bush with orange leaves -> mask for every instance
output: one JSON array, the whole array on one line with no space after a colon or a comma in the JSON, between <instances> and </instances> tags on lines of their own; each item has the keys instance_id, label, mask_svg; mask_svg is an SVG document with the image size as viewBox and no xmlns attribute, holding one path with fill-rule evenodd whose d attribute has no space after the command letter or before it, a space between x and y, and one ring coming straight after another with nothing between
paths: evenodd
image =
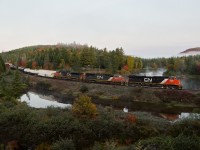
<instances>
[{"instance_id":1,"label":"bush with orange leaves","mask_svg":"<svg viewBox=\"0 0 200 150\"><path fill-rule=\"evenodd\" d=\"M125 118L125 121L131 123L136 123L137 119L136 116L135 116L132 114L128 113Z\"/></svg>"},{"instance_id":2,"label":"bush with orange leaves","mask_svg":"<svg viewBox=\"0 0 200 150\"><path fill-rule=\"evenodd\" d=\"M91 97L89 97L86 95L81 95L75 102L73 105L72 110L73 113L78 116L85 117L95 117L97 113L97 110L96 105L91 102Z\"/></svg>"}]
</instances>

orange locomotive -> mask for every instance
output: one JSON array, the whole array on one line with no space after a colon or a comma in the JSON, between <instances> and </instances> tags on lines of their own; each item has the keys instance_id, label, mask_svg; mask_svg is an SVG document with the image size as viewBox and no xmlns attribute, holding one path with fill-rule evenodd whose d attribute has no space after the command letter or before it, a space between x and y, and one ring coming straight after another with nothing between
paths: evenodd
<instances>
[{"instance_id":1,"label":"orange locomotive","mask_svg":"<svg viewBox=\"0 0 200 150\"><path fill-rule=\"evenodd\" d=\"M23 72L28 74L42 76L46 77L53 78L68 80L74 80L82 82L89 82L100 83L119 84L129 86L148 86L164 88L178 89L182 89L182 85L180 80L175 77L155 76L142 76L130 75L127 77L125 77L121 75L105 74L91 73L83 73L71 72L63 70L61 71L46 70L38 69L40 70L35 70L27 68L17 67L11 64L9 64L10 68L13 69L18 69Z\"/></svg>"},{"instance_id":2,"label":"orange locomotive","mask_svg":"<svg viewBox=\"0 0 200 150\"><path fill-rule=\"evenodd\" d=\"M165 88L178 89L182 89L182 85L180 80L175 77L171 76L173 77L157 76L141 76L129 75L129 85L133 85L148 86L158 87Z\"/></svg>"}]
</instances>

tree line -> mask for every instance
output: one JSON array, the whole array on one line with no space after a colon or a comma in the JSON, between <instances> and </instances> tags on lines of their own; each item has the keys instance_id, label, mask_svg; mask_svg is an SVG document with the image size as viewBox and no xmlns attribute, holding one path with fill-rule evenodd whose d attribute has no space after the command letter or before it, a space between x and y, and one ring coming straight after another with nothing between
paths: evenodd
<instances>
[{"instance_id":1,"label":"tree line","mask_svg":"<svg viewBox=\"0 0 200 150\"><path fill-rule=\"evenodd\" d=\"M90 70L94 70L94 69L98 70L102 69L109 73L118 73L119 71L131 73L132 71L137 69L141 69L143 66L141 58L137 57L127 56L124 54L124 50L121 48L117 48L114 50L107 50L106 48L102 49L98 49L95 47L84 45L64 45L61 44L57 45L35 46L21 48L16 50L2 53L3 57L6 62L10 62L18 66L35 69L54 69L52 70L66 69L74 71L81 71L81 69L86 69L90 68Z\"/></svg>"},{"instance_id":2,"label":"tree line","mask_svg":"<svg viewBox=\"0 0 200 150\"><path fill-rule=\"evenodd\" d=\"M200 75L200 55L195 55L197 56L191 56L175 57L165 58L147 59L142 59L144 67L148 67L156 69L159 68L166 68L165 76L166 75L186 75L184 74L193 75Z\"/></svg>"},{"instance_id":3,"label":"tree line","mask_svg":"<svg viewBox=\"0 0 200 150\"><path fill-rule=\"evenodd\" d=\"M116 48L115 50L101 49L91 46L77 44L75 43L71 44L42 45L26 47L7 52L2 53L3 58L5 62L9 62L14 64L18 66L35 69L42 69L61 70L63 69L71 71L96 70L96 71L103 70L107 73L115 73L128 74L133 73L141 69L146 68L154 68L152 69L164 68L167 70L164 75L178 75L185 74L200 75L200 56L176 57L164 58L143 59L138 57L133 56L129 56L125 54L123 48Z\"/></svg>"}]
</instances>

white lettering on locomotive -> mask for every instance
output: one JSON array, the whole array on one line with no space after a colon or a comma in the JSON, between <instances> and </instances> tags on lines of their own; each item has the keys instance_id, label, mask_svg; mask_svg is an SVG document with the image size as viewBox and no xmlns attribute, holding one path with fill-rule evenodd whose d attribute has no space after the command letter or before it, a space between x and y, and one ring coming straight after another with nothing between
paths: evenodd
<instances>
[{"instance_id":1,"label":"white lettering on locomotive","mask_svg":"<svg viewBox=\"0 0 200 150\"><path fill-rule=\"evenodd\" d=\"M71 77L71 73L67 73L67 77Z\"/></svg>"},{"instance_id":2,"label":"white lettering on locomotive","mask_svg":"<svg viewBox=\"0 0 200 150\"><path fill-rule=\"evenodd\" d=\"M144 82L152 82L152 78L144 78Z\"/></svg>"},{"instance_id":3,"label":"white lettering on locomotive","mask_svg":"<svg viewBox=\"0 0 200 150\"><path fill-rule=\"evenodd\" d=\"M97 75L97 79L99 79L99 80L104 78L102 77L104 76Z\"/></svg>"}]
</instances>

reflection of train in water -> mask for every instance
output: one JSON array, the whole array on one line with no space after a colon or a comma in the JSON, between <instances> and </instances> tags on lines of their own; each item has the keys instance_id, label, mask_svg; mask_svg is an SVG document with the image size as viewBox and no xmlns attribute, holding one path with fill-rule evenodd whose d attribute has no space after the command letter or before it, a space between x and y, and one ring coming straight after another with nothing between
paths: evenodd
<instances>
[{"instance_id":1,"label":"reflection of train in water","mask_svg":"<svg viewBox=\"0 0 200 150\"><path fill-rule=\"evenodd\" d=\"M83 82L104 83L125 85L128 86L147 86L165 88L178 89L182 89L182 85L180 80L175 77L155 76L140 76L132 75L126 76L109 74L89 73L70 72L65 70L58 71L48 70L38 69L40 70L35 70L27 68L18 67L18 70L19 70L27 74L35 75L45 77L58 79L69 80L74 80L82 82ZM17 67L13 66L15 65L10 65L11 69L16 69Z\"/></svg>"}]
</instances>

